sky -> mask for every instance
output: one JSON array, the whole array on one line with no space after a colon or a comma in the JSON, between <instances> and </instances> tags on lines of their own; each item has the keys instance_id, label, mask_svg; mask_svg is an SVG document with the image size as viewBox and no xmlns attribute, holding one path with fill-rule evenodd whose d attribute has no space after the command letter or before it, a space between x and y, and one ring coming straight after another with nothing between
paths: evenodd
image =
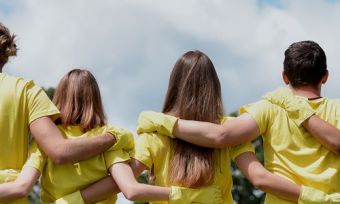
<instances>
[{"instance_id":1,"label":"sky","mask_svg":"<svg viewBox=\"0 0 340 204\"><path fill-rule=\"evenodd\" d=\"M285 84L281 80L283 56L284 51L291 43L303 40L317 41L326 53L330 77L323 90L323 97L340 98L338 89L340 74L337 59L340 42L339 38L340 30L340 0L285 0L243 0L239 1L221 0L171 0L167 1L137 0L100 0L96 1L68 0L51 1L41 0L0 0L0 21L10 28L17 36L18 56L11 59L3 71L10 74L34 80L41 87L55 87L63 75L73 68L86 67L94 74L100 86L107 116L112 125L128 128L134 132L138 114L144 110L161 111L170 73L177 59L185 52L191 50L200 50L207 54L213 62L221 80L223 98L226 114L237 110L240 106L260 99L263 94Z\"/></svg>"}]
</instances>

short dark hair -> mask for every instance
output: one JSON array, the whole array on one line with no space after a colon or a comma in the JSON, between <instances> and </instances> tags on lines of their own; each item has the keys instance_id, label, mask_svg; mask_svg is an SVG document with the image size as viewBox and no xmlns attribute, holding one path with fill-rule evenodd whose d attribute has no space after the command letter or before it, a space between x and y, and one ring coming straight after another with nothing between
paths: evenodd
<instances>
[{"instance_id":1,"label":"short dark hair","mask_svg":"<svg viewBox=\"0 0 340 204\"><path fill-rule=\"evenodd\" d=\"M326 56L323 50L316 42L310 41L302 41L291 44L285 52L284 67L284 72L287 76L292 86L296 87L308 85L316 86L321 82L322 78L327 72Z\"/></svg>"},{"instance_id":2,"label":"short dark hair","mask_svg":"<svg viewBox=\"0 0 340 204\"><path fill-rule=\"evenodd\" d=\"M11 36L9 29L0 22L0 70L7 62L9 57L14 56L16 56L17 50L17 48L15 42L15 36L13 33Z\"/></svg>"}]
</instances>

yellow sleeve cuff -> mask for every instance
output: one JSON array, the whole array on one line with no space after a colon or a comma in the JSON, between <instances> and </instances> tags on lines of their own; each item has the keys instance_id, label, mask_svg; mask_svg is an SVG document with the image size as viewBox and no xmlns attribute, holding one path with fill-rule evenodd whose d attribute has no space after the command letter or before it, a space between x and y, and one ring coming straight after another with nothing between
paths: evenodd
<instances>
[{"instance_id":1,"label":"yellow sleeve cuff","mask_svg":"<svg viewBox=\"0 0 340 204\"><path fill-rule=\"evenodd\" d=\"M139 118L137 124L137 132L138 134L154 132L171 137L175 137L173 135L173 130L178 120L176 117L152 111L143 111L139 116Z\"/></svg>"},{"instance_id":2,"label":"yellow sleeve cuff","mask_svg":"<svg viewBox=\"0 0 340 204\"><path fill-rule=\"evenodd\" d=\"M77 191L71 194L66 195L56 200L53 204L85 204L85 203L81 195L80 191Z\"/></svg>"},{"instance_id":3,"label":"yellow sleeve cuff","mask_svg":"<svg viewBox=\"0 0 340 204\"><path fill-rule=\"evenodd\" d=\"M112 165L116 163L128 161L130 158L129 153L123 150L118 150L116 151L107 151L104 153L106 165L108 168Z\"/></svg>"}]
</instances>

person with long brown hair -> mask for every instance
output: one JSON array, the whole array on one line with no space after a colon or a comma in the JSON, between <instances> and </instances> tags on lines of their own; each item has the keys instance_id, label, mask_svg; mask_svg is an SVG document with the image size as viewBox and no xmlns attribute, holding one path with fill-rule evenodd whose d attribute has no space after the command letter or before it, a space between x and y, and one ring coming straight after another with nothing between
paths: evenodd
<instances>
[{"instance_id":1,"label":"person with long brown hair","mask_svg":"<svg viewBox=\"0 0 340 204\"><path fill-rule=\"evenodd\" d=\"M99 137L71 140L64 139L53 122L59 115L59 111L49 99L43 90L39 87L31 80L26 80L20 77L11 76L3 72L4 67L10 58L17 55L17 47L14 33L12 35L7 27L0 23L0 131L0 186L0 203L9 202L9 200L17 200L13 203L27 203L26 197L31 190L37 177L27 182L27 175L37 174L36 166L32 163L23 168L28 155L29 143L29 132L53 162L60 164L77 162L91 157L106 150L115 143L115 139L111 134L107 133ZM5 183L14 180L16 182ZM18 177L20 171L22 176Z\"/></svg>"},{"instance_id":2,"label":"person with long brown hair","mask_svg":"<svg viewBox=\"0 0 340 204\"><path fill-rule=\"evenodd\" d=\"M232 187L232 181L230 169L230 160L234 160L239 168L250 181L257 187L264 191L269 192L288 200L297 200L300 192L300 187L290 182L267 171L257 159L250 143L244 144L230 148L215 149L197 146L178 139L172 139L168 137L168 133L145 131L150 126L149 121L140 116L137 130L140 135L136 143L135 153L133 165L137 174L144 170L151 170L156 185L163 186L176 185L193 188L199 188L207 186L213 186L217 187L221 190L224 203L233 203L231 191ZM218 124L228 123L234 119L230 117L224 117L220 83L213 64L207 55L199 51L188 51L179 58L174 67L170 76L168 89L162 112L182 119L202 121ZM164 130L171 129L168 125L173 125L172 121L165 121L161 124L156 124L166 127ZM214 195L205 194L206 199L213 199ZM153 113L151 111L148 117L152 117ZM148 114L148 112L144 112L144 116Z\"/></svg>"},{"instance_id":3,"label":"person with long brown hair","mask_svg":"<svg viewBox=\"0 0 340 204\"><path fill-rule=\"evenodd\" d=\"M61 116L56 122L63 136L68 139L92 137L96 135L108 132L119 138L118 143L105 152L83 161L73 164L68 164L60 165L56 164L41 151L35 143L31 148L31 154L26 164L30 164L34 163L41 173L41 197L42 203L90 203L101 201L100 203L115 203L116 199L116 193L119 192L118 186L128 199L135 200L149 201L158 200L169 200L174 203L183 196L181 193L179 197L172 196L177 192L184 193L191 190L175 187L171 189L167 187L158 187L138 183L129 164L129 152L133 150L134 146L133 137L130 131L120 128L110 127L107 123L102 102L99 88L95 78L88 70L82 69L73 69L62 78L55 92L53 101L57 107L61 112ZM207 192L213 193L214 189L207 189ZM116 181L117 185L113 184L113 177ZM37 177L34 175L26 175L29 177ZM101 186L104 181L105 186ZM107 175L110 171L111 176Z\"/></svg>"}]
</instances>

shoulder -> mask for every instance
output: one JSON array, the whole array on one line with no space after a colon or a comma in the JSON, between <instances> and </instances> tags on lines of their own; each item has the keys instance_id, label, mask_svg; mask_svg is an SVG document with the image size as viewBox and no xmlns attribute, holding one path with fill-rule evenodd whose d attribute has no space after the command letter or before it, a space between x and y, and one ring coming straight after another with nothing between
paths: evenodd
<instances>
[{"instance_id":1,"label":"shoulder","mask_svg":"<svg viewBox=\"0 0 340 204\"><path fill-rule=\"evenodd\" d=\"M240 114L242 114L246 112L250 113L257 112L271 112L276 110L280 108L279 106L272 103L267 100L263 99L249 104L247 104L245 105L240 108Z\"/></svg>"},{"instance_id":2,"label":"shoulder","mask_svg":"<svg viewBox=\"0 0 340 204\"><path fill-rule=\"evenodd\" d=\"M136 142L136 146L142 146L149 147L153 150L155 151L158 150L163 150L169 148L171 138L168 138L170 137L155 133L141 133L137 138Z\"/></svg>"},{"instance_id":3,"label":"shoulder","mask_svg":"<svg viewBox=\"0 0 340 204\"><path fill-rule=\"evenodd\" d=\"M25 79L22 77L13 76L6 74L2 74L4 75L3 80L7 86L12 86L13 88L20 89L20 88L23 89L26 87L31 87L35 86L35 85L34 81L29 79Z\"/></svg>"},{"instance_id":4,"label":"shoulder","mask_svg":"<svg viewBox=\"0 0 340 204\"><path fill-rule=\"evenodd\" d=\"M224 124L231 120L235 119L235 117L228 116L224 116L220 121L221 124Z\"/></svg>"}]
</instances>

